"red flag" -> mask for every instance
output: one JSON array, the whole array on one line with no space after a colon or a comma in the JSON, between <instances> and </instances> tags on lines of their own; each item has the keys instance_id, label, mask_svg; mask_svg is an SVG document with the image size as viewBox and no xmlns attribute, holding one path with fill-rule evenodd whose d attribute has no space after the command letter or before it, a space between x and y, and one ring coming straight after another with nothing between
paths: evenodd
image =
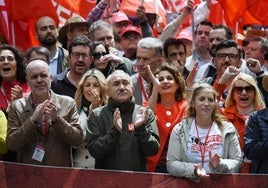
<instances>
[{"instance_id":1,"label":"red flag","mask_svg":"<svg viewBox=\"0 0 268 188\"><path fill-rule=\"evenodd\" d=\"M87 17L91 9L93 9L96 5L96 0L71 0L73 1L67 0L54 0L55 4L56 3L55 7L57 8L57 11L60 21L59 25L61 26L64 25L65 21L69 18L75 15L79 15L85 18Z\"/></svg>"},{"instance_id":2,"label":"red flag","mask_svg":"<svg viewBox=\"0 0 268 188\"><path fill-rule=\"evenodd\" d=\"M10 3L10 15L11 15L13 19L18 20L27 21L30 19L34 18L38 18L45 15L53 18L57 21L58 17L54 7L52 4L51 0L41 0L43 1L37 0L11 0Z\"/></svg>"},{"instance_id":3,"label":"red flag","mask_svg":"<svg viewBox=\"0 0 268 188\"><path fill-rule=\"evenodd\" d=\"M267 12L268 8L268 1L266 0L260 0L255 3L255 4L250 7L249 7L248 11L252 16L253 18L250 18L252 19L254 18L255 19L257 20L264 25L268 26L268 10ZM244 14L244 19L247 18Z\"/></svg>"},{"instance_id":4,"label":"red flag","mask_svg":"<svg viewBox=\"0 0 268 188\"><path fill-rule=\"evenodd\" d=\"M224 10L225 14L225 19L228 25L234 24L236 22L241 22L244 24L259 24L268 25L268 19L267 21L268 12L266 11L268 7L268 3L267 0L246 0L242 1L238 0L235 1L231 0L218 0L218 1Z\"/></svg>"},{"instance_id":5,"label":"red flag","mask_svg":"<svg viewBox=\"0 0 268 188\"><path fill-rule=\"evenodd\" d=\"M35 33L34 24L37 19L42 16L50 16L56 20L54 21L64 24L65 20L74 15L80 15L85 18L86 18L91 9L96 5L96 0L78 0L74 1L64 0L24 0L0 0L1 4L0 9L1 12L0 17L1 22L0 25L0 30L5 36L9 43L10 44L25 50L31 46L39 44L35 37Z\"/></svg>"},{"instance_id":6,"label":"red flag","mask_svg":"<svg viewBox=\"0 0 268 188\"><path fill-rule=\"evenodd\" d=\"M220 4L216 1L215 3L211 3L210 8L209 21L213 23L214 25L218 25L220 24L225 25L224 14L224 12Z\"/></svg>"}]
</instances>

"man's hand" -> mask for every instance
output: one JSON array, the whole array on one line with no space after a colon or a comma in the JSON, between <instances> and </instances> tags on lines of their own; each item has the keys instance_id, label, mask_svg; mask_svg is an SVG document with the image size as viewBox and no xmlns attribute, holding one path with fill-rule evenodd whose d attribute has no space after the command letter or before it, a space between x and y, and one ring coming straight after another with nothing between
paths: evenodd
<instances>
[{"instance_id":1,"label":"man's hand","mask_svg":"<svg viewBox=\"0 0 268 188\"><path fill-rule=\"evenodd\" d=\"M223 74L219 80L220 85L221 84L225 84L229 79L233 78L239 74L241 70L241 68L237 68L237 67L230 65L232 66L227 67Z\"/></svg>"},{"instance_id":2,"label":"man's hand","mask_svg":"<svg viewBox=\"0 0 268 188\"><path fill-rule=\"evenodd\" d=\"M191 13L193 10L194 1L192 0L188 0L186 5L183 10L183 14L187 15L191 14Z\"/></svg>"},{"instance_id":3,"label":"man's hand","mask_svg":"<svg viewBox=\"0 0 268 188\"><path fill-rule=\"evenodd\" d=\"M146 123L146 122L148 118L148 109L149 111L148 107L141 107L138 111L137 115L136 116L134 126L137 128L141 126Z\"/></svg>"},{"instance_id":4,"label":"man's hand","mask_svg":"<svg viewBox=\"0 0 268 188\"><path fill-rule=\"evenodd\" d=\"M39 121L39 123L43 123L41 121L42 114L43 116L45 113L48 122L51 121L53 122L56 121L57 117L57 108L54 100L53 100L48 99L44 101L44 102L40 104L36 107L34 112L32 116L31 115L31 120L34 121Z\"/></svg>"},{"instance_id":5,"label":"man's hand","mask_svg":"<svg viewBox=\"0 0 268 188\"><path fill-rule=\"evenodd\" d=\"M249 58L246 60L246 64L248 68L251 72L256 73L254 74L261 72L262 70L262 66L259 61L259 60L253 58Z\"/></svg>"},{"instance_id":6,"label":"man's hand","mask_svg":"<svg viewBox=\"0 0 268 188\"><path fill-rule=\"evenodd\" d=\"M113 119L113 124L116 129L120 132L122 132L122 123L121 114L118 108L116 108L114 112Z\"/></svg>"},{"instance_id":7,"label":"man's hand","mask_svg":"<svg viewBox=\"0 0 268 188\"><path fill-rule=\"evenodd\" d=\"M189 86L189 88L193 86L194 84L194 79L198 70L198 62L199 64L198 60L197 63L196 61L193 67L192 71L190 71L190 72L186 79L186 84L188 88Z\"/></svg>"},{"instance_id":8,"label":"man's hand","mask_svg":"<svg viewBox=\"0 0 268 188\"><path fill-rule=\"evenodd\" d=\"M136 13L136 15L139 20L139 22L143 22L142 23L146 21L147 20L145 12L145 7L142 5L140 5L137 10Z\"/></svg>"}]
</instances>

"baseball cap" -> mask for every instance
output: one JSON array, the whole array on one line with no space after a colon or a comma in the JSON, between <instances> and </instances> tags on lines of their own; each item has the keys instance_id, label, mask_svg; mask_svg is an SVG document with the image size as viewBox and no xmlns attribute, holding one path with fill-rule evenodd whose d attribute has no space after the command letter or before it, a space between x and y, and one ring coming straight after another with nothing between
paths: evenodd
<instances>
[{"instance_id":1,"label":"baseball cap","mask_svg":"<svg viewBox=\"0 0 268 188\"><path fill-rule=\"evenodd\" d=\"M129 22L131 25L132 23L129 19L126 14L120 11L117 12L113 13L112 20L112 22L117 23L125 21Z\"/></svg>"},{"instance_id":2,"label":"baseball cap","mask_svg":"<svg viewBox=\"0 0 268 188\"><path fill-rule=\"evenodd\" d=\"M192 33L186 30L183 30L176 35L176 39L186 39L192 41L193 41L192 34Z\"/></svg>"},{"instance_id":3,"label":"baseball cap","mask_svg":"<svg viewBox=\"0 0 268 188\"><path fill-rule=\"evenodd\" d=\"M137 33L141 36L142 36L142 32L140 28L132 25L130 25L128 26L123 28L120 34L120 38L125 34L129 32L133 32Z\"/></svg>"},{"instance_id":4,"label":"baseball cap","mask_svg":"<svg viewBox=\"0 0 268 188\"><path fill-rule=\"evenodd\" d=\"M73 16L75 17L72 17L68 19L67 20L64 25L59 31L59 35L58 38L59 42L63 43L67 40L66 37L67 32L71 30L73 28L80 26L88 26L89 28L90 24L90 23L85 21L82 17L78 16Z\"/></svg>"}]
</instances>

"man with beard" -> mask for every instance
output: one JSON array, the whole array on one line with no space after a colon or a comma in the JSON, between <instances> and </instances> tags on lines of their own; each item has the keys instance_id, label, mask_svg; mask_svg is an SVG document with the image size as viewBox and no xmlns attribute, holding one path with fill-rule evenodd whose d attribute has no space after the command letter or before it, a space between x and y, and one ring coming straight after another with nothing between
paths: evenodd
<instances>
[{"instance_id":1,"label":"man with beard","mask_svg":"<svg viewBox=\"0 0 268 188\"><path fill-rule=\"evenodd\" d=\"M221 42L217 45L215 49L215 53L213 54L214 58L214 61L216 68L215 74L202 80L202 82L205 82L211 84L217 92L218 94L218 99L220 99L223 101L226 99L227 93L231 84L233 78L241 72L241 66L242 62L241 58L242 52L241 54L241 49L237 43L235 41L231 40L226 40ZM221 94L225 93L225 95Z\"/></svg>"},{"instance_id":2,"label":"man with beard","mask_svg":"<svg viewBox=\"0 0 268 188\"><path fill-rule=\"evenodd\" d=\"M88 38L88 37L84 35L81 35L73 39L69 46L69 56L70 68L55 76L53 79L52 83L51 88L55 93L69 96L73 98L74 98L75 93L79 82L84 73L89 69L92 61L92 52L93 50L92 43Z\"/></svg>"},{"instance_id":3,"label":"man with beard","mask_svg":"<svg viewBox=\"0 0 268 188\"><path fill-rule=\"evenodd\" d=\"M49 65L51 72L53 76L65 70L69 66L68 59L68 51L61 47L57 45L58 37L58 32L55 20L48 16L43 16L38 19L35 24L36 35L39 41L41 46L46 47L50 52L50 61Z\"/></svg>"}]
</instances>

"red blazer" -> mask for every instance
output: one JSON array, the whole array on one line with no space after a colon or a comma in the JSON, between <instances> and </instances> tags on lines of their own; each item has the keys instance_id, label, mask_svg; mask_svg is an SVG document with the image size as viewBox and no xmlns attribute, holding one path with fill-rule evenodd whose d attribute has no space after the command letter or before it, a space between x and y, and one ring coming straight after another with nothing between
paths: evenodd
<instances>
[{"instance_id":1,"label":"red blazer","mask_svg":"<svg viewBox=\"0 0 268 188\"><path fill-rule=\"evenodd\" d=\"M161 104L162 103L157 103L155 110L155 112L160 141L160 146L156 155L152 157L148 157L147 160L147 171L154 172L161 155L166 144L168 144L169 140L168 139L174 126L180 122L184 116L188 104L187 100L182 100L177 102L171 107L166 107Z\"/></svg>"}]
</instances>

